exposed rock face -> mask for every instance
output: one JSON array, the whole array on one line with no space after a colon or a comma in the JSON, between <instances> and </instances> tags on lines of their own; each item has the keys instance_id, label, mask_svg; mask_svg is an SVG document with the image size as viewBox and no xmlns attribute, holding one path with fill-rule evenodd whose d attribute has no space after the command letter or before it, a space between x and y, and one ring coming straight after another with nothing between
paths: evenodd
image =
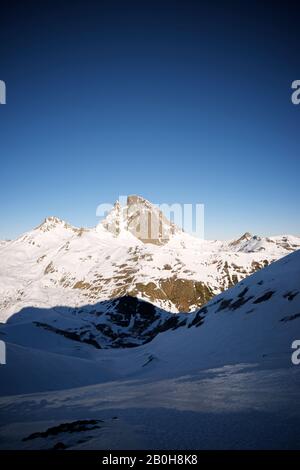
<instances>
[{"instance_id":1,"label":"exposed rock face","mask_svg":"<svg viewBox=\"0 0 300 470\"><path fill-rule=\"evenodd\" d=\"M139 295L150 300L151 302L155 302L158 299L176 305L177 310L181 312L188 312L193 307L201 306L211 299L214 295L213 291L207 286L204 283L186 279L181 279L174 276L170 278L159 280L157 286L153 281L147 284L137 283L135 289L131 291L131 295Z\"/></svg>"},{"instance_id":2,"label":"exposed rock face","mask_svg":"<svg viewBox=\"0 0 300 470\"><path fill-rule=\"evenodd\" d=\"M102 223L104 228L117 236L121 234L122 230L126 230L138 239L144 243L149 243L159 245L167 243L172 235L180 232L180 229L170 222L157 207L142 197L136 195L132 195L127 197L127 205L123 208L117 200L112 211Z\"/></svg>"},{"instance_id":3,"label":"exposed rock face","mask_svg":"<svg viewBox=\"0 0 300 470\"><path fill-rule=\"evenodd\" d=\"M104 228L115 236L116 236L120 235L122 223L123 223L123 210L119 202L117 201L116 201L113 209L102 222L102 224Z\"/></svg>"},{"instance_id":4,"label":"exposed rock face","mask_svg":"<svg viewBox=\"0 0 300 470\"><path fill-rule=\"evenodd\" d=\"M238 246L241 242L248 241L252 238L252 237L251 233L247 232L243 234L239 239L235 240L232 243L231 241L231 246Z\"/></svg>"}]
</instances>

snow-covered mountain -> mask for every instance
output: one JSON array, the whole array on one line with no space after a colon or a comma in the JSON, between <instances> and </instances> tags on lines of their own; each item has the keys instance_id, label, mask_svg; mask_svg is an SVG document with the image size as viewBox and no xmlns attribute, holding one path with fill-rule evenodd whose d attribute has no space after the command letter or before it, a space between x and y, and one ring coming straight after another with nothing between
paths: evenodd
<instances>
[{"instance_id":1,"label":"snow-covered mountain","mask_svg":"<svg viewBox=\"0 0 300 470\"><path fill-rule=\"evenodd\" d=\"M155 206L138 196L129 196L125 208L116 203L112 211L96 228L88 229L75 227L55 217L49 217L39 226L14 240L0 244L0 322L26 307L44 308L66 306L75 308L125 296L139 297L169 312L192 311L209 301L212 297L229 288L250 274L293 251L300 248L300 238L292 236L264 237L253 236L247 233L238 239L226 242L200 240L185 233L167 220ZM139 227L151 218L160 229L148 239Z\"/></svg>"},{"instance_id":2,"label":"snow-covered mountain","mask_svg":"<svg viewBox=\"0 0 300 470\"><path fill-rule=\"evenodd\" d=\"M14 316L4 325L0 326L0 337L6 341L8 362L0 370L0 448L42 449L65 448L73 449L160 448L299 448L297 432L300 415L299 387L300 383L300 367L292 364L292 343L300 338L300 250L264 268L213 299L200 309L189 315L171 315L172 318L184 318L185 322L156 335L152 341L135 348L99 349L93 342L85 341L36 324L37 315L53 326L61 327L64 320L67 333L79 318L66 311L37 312L29 309ZM122 315L117 320L125 333L129 325L122 325ZM83 317L81 327L88 326L88 317ZM125 304L125 312L132 308Z\"/></svg>"},{"instance_id":3,"label":"snow-covered mountain","mask_svg":"<svg viewBox=\"0 0 300 470\"><path fill-rule=\"evenodd\" d=\"M77 379L81 385L87 378L90 383L104 382L108 377L117 379L126 376L161 378L191 373L197 370L237 363L263 363L274 366L291 367L292 342L300 337L300 251L297 251L250 276L225 292L220 294L194 313L176 315L162 311L151 304L134 298L127 297L97 305L93 311L90 306L75 310L65 307L50 309L27 308L13 316L4 324L0 325L0 337L7 343L10 359L5 367L0 369L2 392L16 393L34 389L49 389L65 387L67 380L62 372L63 384L57 379L43 377L50 372L41 365L44 361L53 367L53 375L57 368L63 369L73 357L72 370L78 368ZM27 377L40 373L39 379L24 382L22 376L18 377L17 370L27 370ZM85 364L81 361L88 361L87 365L92 374L87 377L87 372L81 377L80 368ZM75 385L70 372L70 387ZM127 346L140 346L133 349Z\"/></svg>"}]
</instances>

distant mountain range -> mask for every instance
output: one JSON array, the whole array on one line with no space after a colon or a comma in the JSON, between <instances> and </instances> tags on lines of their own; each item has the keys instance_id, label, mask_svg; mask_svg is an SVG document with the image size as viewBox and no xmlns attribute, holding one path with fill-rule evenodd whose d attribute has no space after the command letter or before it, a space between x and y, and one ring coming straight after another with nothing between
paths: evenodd
<instances>
[{"instance_id":1,"label":"distant mountain range","mask_svg":"<svg viewBox=\"0 0 300 470\"><path fill-rule=\"evenodd\" d=\"M126 208L116 203L113 209L97 227L90 229L75 227L55 217L48 217L40 226L12 241L0 243L0 321L4 321L24 307L36 307L43 308L65 306L76 308L126 296L136 297L147 301L169 312L190 312L202 306L216 295L231 287L249 275L291 252L300 248L300 238L290 235L267 237L254 236L249 233L230 241L208 241L198 239L184 232L165 218L156 206L138 196L129 196ZM161 222L155 237L147 238L140 229L149 219Z\"/></svg>"},{"instance_id":2,"label":"distant mountain range","mask_svg":"<svg viewBox=\"0 0 300 470\"><path fill-rule=\"evenodd\" d=\"M292 343L300 337L300 239L289 235L265 238L245 234L236 240L226 242L197 240L165 220L150 203L134 196L128 202L131 216L117 204L104 221L94 229L76 228L54 217L48 218L38 227L15 240L0 244L0 319L0 339L5 342L7 363L0 366L0 449L53 449L200 448L300 448L297 433L300 415L300 367L292 363ZM145 217L153 216L165 222L156 239L142 238L134 217L140 204Z\"/></svg>"}]
</instances>

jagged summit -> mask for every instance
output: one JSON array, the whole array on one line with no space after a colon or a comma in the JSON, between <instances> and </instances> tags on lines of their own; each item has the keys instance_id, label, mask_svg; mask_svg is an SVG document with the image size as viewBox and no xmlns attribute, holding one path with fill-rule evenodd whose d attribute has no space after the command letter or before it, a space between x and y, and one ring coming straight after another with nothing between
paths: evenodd
<instances>
[{"instance_id":1,"label":"jagged summit","mask_svg":"<svg viewBox=\"0 0 300 470\"><path fill-rule=\"evenodd\" d=\"M246 240L244 239L248 240L252 238L252 234L250 232L246 232L242 235L241 240Z\"/></svg>"},{"instance_id":2,"label":"jagged summit","mask_svg":"<svg viewBox=\"0 0 300 470\"><path fill-rule=\"evenodd\" d=\"M127 204L128 206L132 206L134 204L143 204L149 207L153 207L153 204L149 201L141 196L137 195L133 194L135 195L129 195L127 198Z\"/></svg>"},{"instance_id":3,"label":"jagged summit","mask_svg":"<svg viewBox=\"0 0 300 470\"><path fill-rule=\"evenodd\" d=\"M130 233L144 243L148 243L160 245L167 243L174 234L181 231L178 227L167 219L159 208L142 197L137 195L131 195L127 197L126 205L122 206L117 200L113 208L104 221L102 221L102 226L107 230L117 236L126 231Z\"/></svg>"},{"instance_id":4,"label":"jagged summit","mask_svg":"<svg viewBox=\"0 0 300 470\"><path fill-rule=\"evenodd\" d=\"M66 229L76 233L80 232L81 233L88 230L83 228L78 228L72 225L56 216L47 216L41 224L36 227L35 230L37 230L41 232L49 232L56 229Z\"/></svg>"},{"instance_id":5,"label":"jagged summit","mask_svg":"<svg viewBox=\"0 0 300 470\"><path fill-rule=\"evenodd\" d=\"M59 226L70 226L66 222L59 218L55 216L47 216L40 225L35 228L44 231L48 231Z\"/></svg>"},{"instance_id":6,"label":"jagged summit","mask_svg":"<svg viewBox=\"0 0 300 470\"><path fill-rule=\"evenodd\" d=\"M234 240L231 244L231 246L236 246L240 244L242 242L248 241L253 237L251 233L249 232L245 232L241 237L236 240Z\"/></svg>"}]
</instances>

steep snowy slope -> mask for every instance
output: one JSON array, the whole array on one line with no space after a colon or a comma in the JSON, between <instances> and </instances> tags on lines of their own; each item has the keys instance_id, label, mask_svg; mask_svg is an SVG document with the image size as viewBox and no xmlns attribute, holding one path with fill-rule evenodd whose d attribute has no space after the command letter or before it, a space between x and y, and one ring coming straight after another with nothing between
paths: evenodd
<instances>
[{"instance_id":1,"label":"steep snowy slope","mask_svg":"<svg viewBox=\"0 0 300 470\"><path fill-rule=\"evenodd\" d=\"M194 371L200 368L219 367L225 364L246 363L266 364L273 367L294 367L291 360L293 341L300 340L300 251L293 253L252 275L234 287L217 296L194 314L189 315L186 327L159 336L142 349L155 359L152 373L165 376Z\"/></svg>"},{"instance_id":2,"label":"steep snowy slope","mask_svg":"<svg viewBox=\"0 0 300 470\"><path fill-rule=\"evenodd\" d=\"M49 217L38 227L15 240L0 245L0 322L5 320L25 307L37 307L44 308L61 306L78 307L128 295L144 299L165 310L172 312L191 311L204 304L215 295L232 286L250 274L300 247L300 238L289 236L262 238L246 234L238 240L228 242L199 240L183 232L165 219L157 208L142 198L130 196L126 208L121 208L117 203L108 217L94 229L76 228L55 217ZM159 221L159 229L156 238L146 239L137 228L139 212L142 226L151 216L155 223L155 227Z\"/></svg>"}]
</instances>

